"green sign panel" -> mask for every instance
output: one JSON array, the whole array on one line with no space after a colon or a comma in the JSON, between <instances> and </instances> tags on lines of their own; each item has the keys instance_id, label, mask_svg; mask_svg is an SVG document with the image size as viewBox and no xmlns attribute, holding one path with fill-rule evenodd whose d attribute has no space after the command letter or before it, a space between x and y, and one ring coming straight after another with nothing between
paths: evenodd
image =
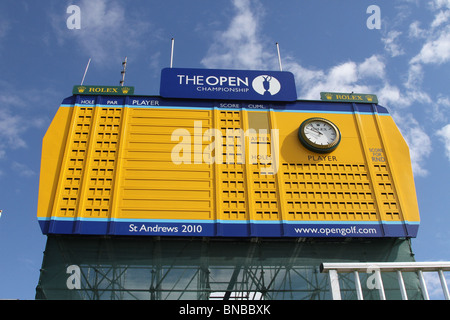
<instances>
[{"instance_id":1,"label":"green sign panel","mask_svg":"<svg viewBox=\"0 0 450 320\"><path fill-rule=\"evenodd\" d=\"M346 93L326 92L322 92L320 93L321 97L321 100L328 101L350 102L367 103L372 103L377 104L378 102L377 96L373 94L350 93Z\"/></svg>"},{"instance_id":2,"label":"green sign panel","mask_svg":"<svg viewBox=\"0 0 450 320\"><path fill-rule=\"evenodd\" d=\"M73 88L73 94L94 95L129 95L134 94L134 87L124 86L91 86L75 85Z\"/></svg>"}]
</instances>

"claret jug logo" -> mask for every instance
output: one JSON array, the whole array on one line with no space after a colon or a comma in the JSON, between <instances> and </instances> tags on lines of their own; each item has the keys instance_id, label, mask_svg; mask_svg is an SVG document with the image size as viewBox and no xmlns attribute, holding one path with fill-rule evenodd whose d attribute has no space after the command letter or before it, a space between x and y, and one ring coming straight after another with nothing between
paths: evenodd
<instances>
[{"instance_id":1,"label":"claret jug logo","mask_svg":"<svg viewBox=\"0 0 450 320\"><path fill-rule=\"evenodd\" d=\"M275 95L280 92L281 86L280 82L274 77L273 77L269 75L261 75L257 77L252 81L252 86L255 91L261 95L266 96L271 96Z\"/></svg>"}]
</instances>

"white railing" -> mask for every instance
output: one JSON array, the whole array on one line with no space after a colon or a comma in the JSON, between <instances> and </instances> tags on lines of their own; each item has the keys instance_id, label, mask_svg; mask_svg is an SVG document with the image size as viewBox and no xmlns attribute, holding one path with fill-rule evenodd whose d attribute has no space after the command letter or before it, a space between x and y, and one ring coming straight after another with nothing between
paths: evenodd
<instances>
[{"instance_id":1,"label":"white railing","mask_svg":"<svg viewBox=\"0 0 450 320\"><path fill-rule=\"evenodd\" d=\"M423 297L426 300L430 300L424 276L424 272L436 272L438 273L445 300L450 300L449 290L444 275L444 271L450 271L450 262L384 262L380 263L374 262L372 263L322 263L320 267L321 272L328 273L329 275L331 293L333 300L341 300L341 292L339 282L339 273L353 273L356 293L359 300L363 300L363 294L359 274L360 272L372 274L375 285L370 289L378 289L380 295L380 299L386 300L385 292L381 275L382 272L393 272L397 274L398 281L402 299L407 300L408 298L402 273L405 272L416 272L418 276Z\"/></svg>"}]
</instances>

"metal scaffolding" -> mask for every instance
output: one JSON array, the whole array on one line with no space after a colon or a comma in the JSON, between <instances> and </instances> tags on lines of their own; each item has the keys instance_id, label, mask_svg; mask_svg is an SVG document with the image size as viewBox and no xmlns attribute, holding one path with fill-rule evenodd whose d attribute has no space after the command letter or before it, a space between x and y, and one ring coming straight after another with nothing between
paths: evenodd
<instances>
[{"instance_id":1,"label":"metal scaffolding","mask_svg":"<svg viewBox=\"0 0 450 320\"><path fill-rule=\"evenodd\" d=\"M125 300L311 300L331 300L329 277L320 272L320 261L355 260L360 259L379 258L384 247L384 260L411 259L408 243L400 240L331 241L303 240L280 241L255 239L249 240L226 240L194 239L176 240L144 238L137 239L123 238L88 237L82 238L58 236L49 238L45 254L36 296L37 299ZM364 244L378 249L370 254Z\"/></svg>"}]
</instances>

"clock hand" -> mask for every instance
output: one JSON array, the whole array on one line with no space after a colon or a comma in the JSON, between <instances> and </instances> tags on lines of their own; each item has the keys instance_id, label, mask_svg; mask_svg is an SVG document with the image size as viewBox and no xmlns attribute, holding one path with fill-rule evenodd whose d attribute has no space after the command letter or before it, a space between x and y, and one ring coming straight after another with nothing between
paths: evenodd
<instances>
[{"instance_id":1,"label":"clock hand","mask_svg":"<svg viewBox=\"0 0 450 320\"><path fill-rule=\"evenodd\" d=\"M305 129L308 129L317 133L323 135L323 133L312 127L308 127Z\"/></svg>"}]
</instances>

